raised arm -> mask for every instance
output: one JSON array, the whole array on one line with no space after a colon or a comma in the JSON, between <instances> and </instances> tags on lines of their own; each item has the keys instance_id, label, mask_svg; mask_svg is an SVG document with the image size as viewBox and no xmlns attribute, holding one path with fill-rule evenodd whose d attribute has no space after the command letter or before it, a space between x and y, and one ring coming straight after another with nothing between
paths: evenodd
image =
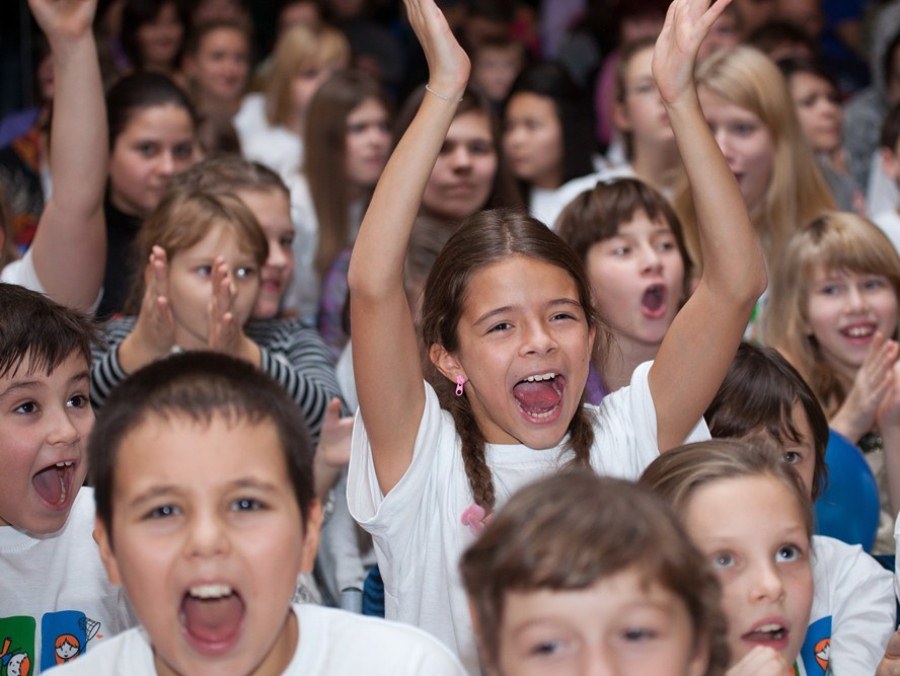
<instances>
[{"instance_id":1,"label":"raised arm","mask_svg":"<svg viewBox=\"0 0 900 676\"><path fill-rule=\"evenodd\" d=\"M53 193L43 212L31 248L37 277L47 294L63 304L86 310L94 304L100 292L105 267L106 243L103 201L107 170L107 126L99 64L91 27L97 0L29 0L29 5L39 25L46 35L52 51L55 88L50 143L50 165L53 182Z\"/></svg>"},{"instance_id":2,"label":"raised arm","mask_svg":"<svg viewBox=\"0 0 900 676\"><path fill-rule=\"evenodd\" d=\"M348 277L350 291L354 373L358 392L360 412L367 430L380 487L385 494L400 480L411 462L414 441L424 407L424 391L416 335L403 286L403 268L410 232L419 208L425 186L452 120L469 75L469 60L454 38L443 15L432 0L404 0L409 20L424 50L429 67L429 88L415 117L395 149L379 181L355 242Z\"/></svg>"},{"instance_id":3,"label":"raised arm","mask_svg":"<svg viewBox=\"0 0 900 676\"><path fill-rule=\"evenodd\" d=\"M696 208L703 266L703 272L695 291L674 320L661 346L649 375L649 382L657 414L659 447L662 451L681 443L708 405L724 377L742 336L755 303L766 286L765 268L759 240L750 221L736 181L713 137L702 114L693 77L697 48L712 24L731 0L717 0L710 7L707 0L673 0L653 55L653 73L662 96L690 184Z\"/></svg>"}]
</instances>

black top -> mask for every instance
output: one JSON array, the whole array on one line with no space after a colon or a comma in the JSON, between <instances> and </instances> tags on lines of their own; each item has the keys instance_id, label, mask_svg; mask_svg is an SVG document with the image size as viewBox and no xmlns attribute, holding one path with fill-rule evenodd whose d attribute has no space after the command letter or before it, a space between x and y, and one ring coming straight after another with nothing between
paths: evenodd
<instances>
[{"instance_id":1,"label":"black top","mask_svg":"<svg viewBox=\"0 0 900 676\"><path fill-rule=\"evenodd\" d=\"M99 319L106 319L113 315L122 313L133 275L133 243L142 221L139 217L123 213L110 203L107 198L104 205L107 235L107 256L103 287L103 295L96 314Z\"/></svg>"}]
</instances>

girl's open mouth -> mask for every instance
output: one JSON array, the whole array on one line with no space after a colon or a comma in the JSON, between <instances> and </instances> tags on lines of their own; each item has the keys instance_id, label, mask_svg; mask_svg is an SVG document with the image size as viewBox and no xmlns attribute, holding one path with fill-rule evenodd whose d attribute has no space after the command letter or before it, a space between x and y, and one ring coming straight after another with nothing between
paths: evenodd
<instances>
[{"instance_id":1,"label":"girl's open mouth","mask_svg":"<svg viewBox=\"0 0 900 676\"><path fill-rule=\"evenodd\" d=\"M542 423L554 419L559 413L566 382L565 377L552 372L543 374L533 375L518 382L513 389L513 393L521 411L530 422Z\"/></svg>"}]
</instances>

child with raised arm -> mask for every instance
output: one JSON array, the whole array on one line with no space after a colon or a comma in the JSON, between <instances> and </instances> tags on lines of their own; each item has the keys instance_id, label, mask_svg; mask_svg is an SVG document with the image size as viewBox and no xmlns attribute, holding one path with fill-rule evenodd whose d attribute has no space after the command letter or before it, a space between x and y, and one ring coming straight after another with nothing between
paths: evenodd
<instances>
[{"instance_id":1,"label":"child with raised arm","mask_svg":"<svg viewBox=\"0 0 900 676\"><path fill-rule=\"evenodd\" d=\"M692 81L693 64L700 41L728 1L675 0L653 58L655 76L689 175L695 184L707 266L695 292L674 321L653 365L640 365L628 386L604 399L600 408L583 406L582 398L597 330L589 289L579 258L539 221L506 211L482 212L467 220L445 246L427 281L422 310L422 333L434 370L430 384L424 384L415 331L403 287L403 261L423 189L469 75L469 62L432 0L409 0L407 13L423 46L430 68L429 92L383 173L359 233L350 269L351 312L354 335L354 368L360 407L351 456L348 498L352 514L373 535L385 585L387 615L428 629L456 650L472 673L479 669L467 603L454 563L490 512L520 486L569 464L589 466L600 473L635 478L660 451L682 442L691 432L724 376L755 302L766 283L760 247L746 213L737 186L702 117Z\"/></svg>"},{"instance_id":2,"label":"child with raised arm","mask_svg":"<svg viewBox=\"0 0 900 676\"><path fill-rule=\"evenodd\" d=\"M42 214L31 246L22 259L9 264L0 271L0 281L22 285L47 294L60 303L85 310L96 304L101 287L106 250L106 239L103 200L106 178L106 126L101 78L92 25L97 0L30 0L29 5L38 24L46 35L51 47L55 86L50 152L50 164L54 187L53 194Z\"/></svg>"}]
</instances>

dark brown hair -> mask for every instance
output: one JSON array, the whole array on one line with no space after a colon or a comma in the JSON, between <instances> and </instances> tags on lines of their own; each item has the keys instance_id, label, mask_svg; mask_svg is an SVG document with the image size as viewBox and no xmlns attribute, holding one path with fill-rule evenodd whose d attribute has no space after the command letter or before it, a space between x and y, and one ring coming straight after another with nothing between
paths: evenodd
<instances>
[{"instance_id":1,"label":"dark brown hair","mask_svg":"<svg viewBox=\"0 0 900 676\"><path fill-rule=\"evenodd\" d=\"M588 470L573 470L552 475L520 490L499 510L477 541L464 552L460 566L463 582L475 612L483 660L496 667L500 650L499 637L508 592L582 590L621 572L638 569L643 585L659 584L683 601L692 625L695 650L708 649L707 676L722 675L729 660L725 620L720 604L720 587L715 575L701 553L694 547L678 521L657 496L631 482L599 476Z\"/></svg>"},{"instance_id":2,"label":"dark brown hair","mask_svg":"<svg viewBox=\"0 0 900 676\"><path fill-rule=\"evenodd\" d=\"M788 442L800 443L804 441L793 420L793 406L800 404L811 428L815 459L811 494L814 501L826 486L827 472L825 453L829 434L827 418L813 391L789 362L772 348L756 346L745 342L740 345L723 382L704 415L713 437L744 438L758 436L768 437L780 444Z\"/></svg>"},{"instance_id":3,"label":"dark brown hair","mask_svg":"<svg viewBox=\"0 0 900 676\"><path fill-rule=\"evenodd\" d=\"M545 262L566 271L576 285L580 303L590 327L598 327L597 339L605 345L608 336L591 302L590 286L580 260L562 240L539 221L522 213L506 210L481 211L467 219L447 242L436 260L426 283L422 311L422 334L425 347L440 345L451 354L459 349L457 327L464 308L469 282L473 274L489 264L517 255ZM485 460L484 447L485 441L466 396L452 397L450 382L433 367L428 369L428 377L440 397L443 407L450 411L462 443L462 453L467 477L476 503L490 513L494 505L495 495L491 471ZM570 423L567 448L575 453L569 464L587 466L594 435L588 413L580 406Z\"/></svg>"},{"instance_id":4,"label":"dark brown hair","mask_svg":"<svg viewBox=\"0 0 900 676\"><path fill-rule=\"evenodd\" d=\"M556 232L575 252L585 265L589 250L596 243L617 236L621 225L630 222L638 211L643 211L649 220L665 223L672 231L684 266L683 297L688 295L692 271L692 265L685 241L681 223L667 199L657 190L636 178L621 178L606 182L600 182L591 190L582 192L565 207L556 221Z\"/></svg>"}]
</instances>

